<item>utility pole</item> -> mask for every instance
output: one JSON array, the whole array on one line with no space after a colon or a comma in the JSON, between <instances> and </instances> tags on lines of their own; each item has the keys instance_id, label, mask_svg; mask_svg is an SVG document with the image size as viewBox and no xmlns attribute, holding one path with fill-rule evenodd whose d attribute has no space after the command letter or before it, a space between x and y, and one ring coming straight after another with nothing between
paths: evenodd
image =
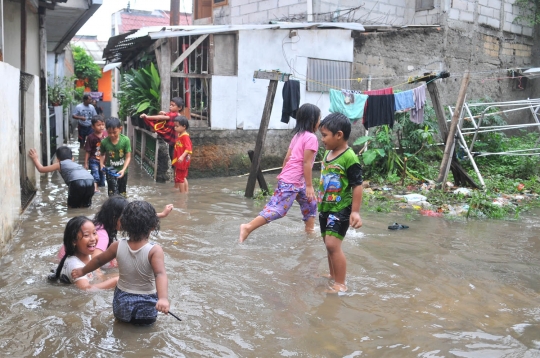
<instances>
[{"instance_id":1,"label":"utility pole","mask_svg":"<svg viewBox=\"0 0 540 358\"><path fill-rule=\"evenodd\" d=\"M180 0L170 0L170 25L172 26L176 26L180 24L179 20L180 6Z\"/></svg>"}]
</instances>

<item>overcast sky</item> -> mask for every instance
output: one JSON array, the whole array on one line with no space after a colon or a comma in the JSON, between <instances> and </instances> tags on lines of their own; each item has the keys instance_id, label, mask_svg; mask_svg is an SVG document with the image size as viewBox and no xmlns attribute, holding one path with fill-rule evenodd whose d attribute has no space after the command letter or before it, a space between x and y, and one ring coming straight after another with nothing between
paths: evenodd
<instances>
[{"instance_id":1,"label":"overcast sky","mask_svg":"<svg viewBox=\"0 0 540 358\"><path fill-rule=\"evenodd\" d=\"M77 33L79 35L97 35L99 41L106 41L109 39L111 31L111 14L119 10L127 7L128 0L103 0L103 4L100 7L94 14ZM170 10L170 0L130 0L130 6L132 9L147 10ZM180 11L191 13L192 11L192 0L180 0Z\"/></svg>"}]
</instances>

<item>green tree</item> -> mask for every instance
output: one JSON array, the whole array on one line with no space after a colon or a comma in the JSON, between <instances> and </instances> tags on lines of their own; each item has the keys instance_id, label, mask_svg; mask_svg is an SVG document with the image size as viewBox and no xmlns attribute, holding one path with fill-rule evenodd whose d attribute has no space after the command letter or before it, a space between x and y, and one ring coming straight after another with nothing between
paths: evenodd
<instances>
[{"instance_id":1,"label":"green tree","mask_svg":"<svg viewBox=\"0 0 540 358\"><path fill-rule=\"evenodd\" d=\"M518 7L520 11L520 13L514 20L515 23L524 23L532 26L540 24L540 0L515 0L514 5Z\"/></svg>"},{"instance_id":2,"label":"green tree","mask_svg":"<svg viewBox=\"0 0 540 358\"><path fill-rule=\"evenodd\" d=\"M101 68L96 64L94 62L93 58L89 55L86 52L82 47L76 46L72 46L72 50L74 61L74 68L75 75L79 80L83 80L86 87L88 87L93 91L97 91L98 87L98 79L102 77Z\"/></svg>"}]
</instances>

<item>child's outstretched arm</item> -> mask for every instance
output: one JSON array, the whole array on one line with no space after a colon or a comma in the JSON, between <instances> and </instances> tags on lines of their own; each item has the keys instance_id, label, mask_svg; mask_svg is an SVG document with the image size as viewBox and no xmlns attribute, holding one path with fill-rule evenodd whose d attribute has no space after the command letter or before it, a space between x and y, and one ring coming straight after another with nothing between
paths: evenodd
<instances>
[{"instance_id":1,"label":"child's outstretched arm","mask_svg":"<svg viewBox=\"0 0 540 358\"><path fill-rule=\"evenodd\" d=\"M169 116L163 114L162 116L161 111L159 115L150 115L152 116L143 113L143 114L140 115L140 118L145 118L151 120L168 120L169 118Z\"/></svg>"},{"instance_id":2,"label":"child's outstretched arm","mask_svg":"<svg viewBox=\"0 0 540 358\"><path fill-rule=\"evenodd\" d=\"M308 150L304 150L303 163L303 171L304 177L306 184L306 194L309 199L315 200L316 198L313 186L312 175L312 168L315 155L315 151L307 149Z\"/></svg>"},{"instance_id":3,"label":"child's outstretched arm","mask_svg":"<svg viewBox=\"0 0 540 358\"><path fill-rule=\"evenodd\" d=\"M174 207L173 204L167 204L162 212L158 213L157 212L157 217L161 219L167 217L171 211L172 211Z\"/></svg>"},{"instance_id":4,"label":"child's outstretched arm","mask_svg":"<svg viewBox=\"0 0 540 358\"><path fill-rule=\"evenodd\" d=\"M96 270L105 264L111 261L116 257L118 245L118 241L115 241L108 247L106 251L95 257L87 264L83 267L72 270L71 274L73 279L81 277L88 273Z\"/></svg>"},{"instance_id":5,"label":"child's outstretched arm","mask_svg":"<svg viewBox=\"0 0 540 358\"><path fill-rule=\"evenodd\" d=\"M360 228L362 225L362 220L360 216L360 209L363 197L363 187L361 184L356 186L352 190L352 202L350 220L350 225L354 228Z\"/></svg>"},{"instance_id":6,"label":"child's outstretched arm","mask_svg":"<svg viewBox=\"0 0 540 358\"><path fill-rule=\"evenodd\" d=\"M53 164L48 166L44 166L39 162L38 155L37 151L34 149L30 149L28 155L32 160L37 170L41 173L45 173L52 172L56 170L60 170L60 163L58 162L53 163Z\"/></svg>"},{"instance_id":7,"label":"child's outstretched arm","mask_svg":"<svg viewBox=\"0 0 540 358\"><path fill-rule=\"evenodd\" d=\"M93 291L101 289L107 289L114 288L116 285L119 278L120 277L116 276L108 279L102 282L95 284L90 284L88 280L86 279L82 279L75 282L75 285L80 289L86 291Z\"/></svg>"},{"instance_id":8,"label":"child's outstretched arm","mask_svg":"<svg viewBox=\"0 0 540 358\"><path fill-rule=\"evenodd\" d=\"M168 292L168 280L165 269L164 260L164 255L163 250L160 246L156 244L150 251L149 255L150 257L150 261L155 277L156 287L158 299L156 306L157 310L163 313L168 313L169 309Z\"/></svg>"}]
</instances>

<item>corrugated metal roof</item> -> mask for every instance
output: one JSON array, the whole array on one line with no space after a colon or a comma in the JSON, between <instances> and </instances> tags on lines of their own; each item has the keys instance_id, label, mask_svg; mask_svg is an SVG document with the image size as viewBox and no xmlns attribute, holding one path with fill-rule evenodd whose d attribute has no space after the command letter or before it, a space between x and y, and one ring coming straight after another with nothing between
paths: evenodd
<instances>
[{"instance_id":1,"label":"corrugated metal roof","mask_svg":"<svg viewBox=\"0 0 540 358\"><path fill-rule=\"evenodd\" d=\"M205 25L183 26L161 26L145 27L128 36L129 39L133 39L148 36L152 39L156 39L172 37L188 36L208 34L247 30L287 29L344 29L360 31L365 31L364 27L360 24L356 23L327 22L309 23L296 23L276 22L276 23L261 25Z\"/></svg>"},{"instance_id":2,"label":"corrugated metal roof","mask_svg":"<svg viewBox=\"0 0 540 358\"><path fill-rule=\"evenodd\" d=\"M335 22L327 23L323 22L315 23L291 23L278 22L264 25L206 25L184 26L159 26L145 27L138 30L133 30L129 33L111 37L104 51L103 56L108 62L118 62L127 63L141 51L151 45L151 43L157 39L163 38L189 36L252 30L294 29L343 29L359 31L365 31L364 27L360 24L356 23L347 23Z\"/></svg>"}]
</instances>

